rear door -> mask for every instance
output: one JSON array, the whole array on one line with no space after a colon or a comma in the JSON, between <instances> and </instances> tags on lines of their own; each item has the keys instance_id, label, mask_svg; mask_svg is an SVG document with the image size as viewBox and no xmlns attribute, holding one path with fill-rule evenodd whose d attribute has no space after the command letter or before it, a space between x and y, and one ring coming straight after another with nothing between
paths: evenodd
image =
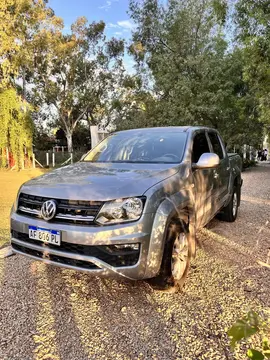
<instances>
[{"instance_id":1,"label":"rear door","mask_svg":"<svg viewBox=\"0 0 270 360\"><path fill-rule=\"evenodd\" d=\"M202 227L208 222L211 217L212 210L212 206L211 202L213 189L213 169L193 169L193 178L195 190L195 197L196 223L196 227ZM201 131L195 132L193 139L192 154L192 163L197 163L200 157L204 153L210 153L210 146L205 130Z\"/></svg>"},{"instance_id":2,"label":"rear door","mask_svg":"<svg viewBox=\"0 0 270 360\"><path fill-rule=\"evenodd\" d=\"M219 136L217 132L213 131L208 131L208 135L211 145L211 151L219 156L220 160L220 164L217 168L213 170L213 176L214 184L213 194L217 201L218 208L215 210L218 211L222 207L227 198L230 178L230 166L229 159L226 152L225 147Z\"/></svg>"}]
</instances>

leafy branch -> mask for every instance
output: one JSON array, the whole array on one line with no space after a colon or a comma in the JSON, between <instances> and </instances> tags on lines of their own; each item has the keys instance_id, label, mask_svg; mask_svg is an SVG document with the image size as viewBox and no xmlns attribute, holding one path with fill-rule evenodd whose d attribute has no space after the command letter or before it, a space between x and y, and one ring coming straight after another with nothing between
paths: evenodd
<instances>
[{"instance_id":1,"label":"leafy branch","mask_svg":"<svg viewBox=\"0 0 270 360\"><path fill-rule=\"evenodd\" d=\"M242 319L237 320L233 326L229 329L228 334L231 340L231 347L234 349L237 343L243 340L245 340L255 335L255 334L259 334L263 336L262 342L261 349L257 350L258 349L248 349L247 353L248 359L259 360L270 359L270 342L268 338L267 340L266 334L269 334L270 330L270 326L269 321L265 320L258 316L258 314L252 311L251 311Z\"/></svg>"}]
</instances>

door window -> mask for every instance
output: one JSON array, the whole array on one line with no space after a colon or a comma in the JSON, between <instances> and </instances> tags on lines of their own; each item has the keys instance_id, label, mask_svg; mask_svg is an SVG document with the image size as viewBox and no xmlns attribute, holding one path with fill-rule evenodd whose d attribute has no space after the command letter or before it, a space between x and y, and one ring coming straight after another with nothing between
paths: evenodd
<instances>
[{"instance_id":1,"label":"door window","mask_svg":"<svg viewBox=\"0 0 270 360\"><path fill-rule=\"evenodd\" d=\"M213 152L219 156L219 157L221 161L224 157L224 155L221 143L217 133L213 132L209 132L208 135L210 139L213 148Z\"/></svg>"},{"instance_id":2,"label":"door window","mask_svg":"<svg viewBox=\"0 0 270 360\"><path fill-rule=\"evenodd\" d=\"M193 163L197 163L200 157L203 153L209 153L210 151L208 142L206 136L204 132L200 133L198 133L194 138L192 154L192 161Z\"/></svg>"}]
</instances>

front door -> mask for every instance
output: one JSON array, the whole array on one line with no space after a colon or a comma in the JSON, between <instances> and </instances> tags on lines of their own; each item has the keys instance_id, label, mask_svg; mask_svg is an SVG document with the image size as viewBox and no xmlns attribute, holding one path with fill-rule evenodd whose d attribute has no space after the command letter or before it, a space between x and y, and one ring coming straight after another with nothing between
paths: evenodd
<instances>
[{"instance_id":1,"label":"front door","mask_svg":"<svg viewBox=\"0 0 270 360\"><path fill-rule=\"evenodd\" d=\"M230 166L229 159L227 155L224 147L217 132L209 131L208 134L210 140L211 146L211 151L219 156L220 160L220 164L214 171L213 178L214 176L214 187L213 192L214 196L217 200L215 212L217 212L223 205L227 198L230 178Z\"/></svg>"},{"instance_id":2,"label":"front door","mask_svg":"<svg viewBox=\"0 0 270 360\"><path fill-rule=\"evenodd\" d=\"M212 210L212 206L211 202L213 189L213 169L193 169L193 178L195 190L194 192L195 196L194 202L196 215L196 227L202 227L208 222L211 217ZM206 132L204 130L196 133L193 139L192 156L192 163L197 163L200 157L204 153L210 153L210 148L208 140L206 136Z\"/></svg>"}]
</instances>

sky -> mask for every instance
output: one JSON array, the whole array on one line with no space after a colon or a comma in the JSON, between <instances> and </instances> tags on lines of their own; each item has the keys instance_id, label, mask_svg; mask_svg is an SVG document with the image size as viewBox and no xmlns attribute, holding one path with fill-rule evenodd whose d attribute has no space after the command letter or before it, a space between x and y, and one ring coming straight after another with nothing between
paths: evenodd
<instances>
[{"instance_id":1,"label":"sky","mask_svg":"<svg viewBox=\"0 0 270 360\"><path fill-rule=\"evenodd\" d=\"M48 4L54 11L56 16L63 18L65 26L64 31L69 32L71 24L80 16L85 16L89 22L103 20L106 24L106 35L109 37L123 38L128 42L131 38L131 31L134 26L127 13L129 4L129 0L49 0ZM133 72L133 60L127 55L125 55L124 61L127 71Z\"/></svg>"}]
</instances>

